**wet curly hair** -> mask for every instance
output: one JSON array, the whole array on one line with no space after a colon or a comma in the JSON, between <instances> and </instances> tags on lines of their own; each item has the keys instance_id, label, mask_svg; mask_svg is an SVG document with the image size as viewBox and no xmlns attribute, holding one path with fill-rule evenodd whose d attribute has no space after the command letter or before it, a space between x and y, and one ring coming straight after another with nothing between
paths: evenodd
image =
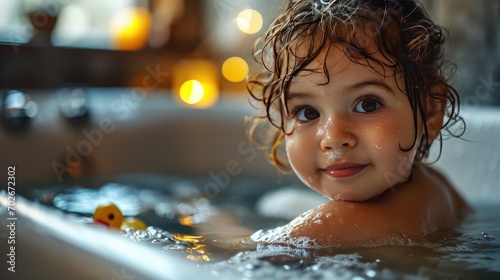
<instances>
[{"instance_id":1,"label":"wet curly hair","mask_svg":"<svg viewBox=\"0 0 500 280\"><path fill-rule=\"evenodd\" d=\"M444 64L443 47L449 32L431 20L421 3L413 0L289 0L281 13L254 47L254 58L264 70L248 80L247 88L252 98L252 103L261 109L260 114L247 119L247 135L252 143L258 148L266 151L271 162L281 171L290 171L290 167L281 145L287 132L284 123L288 108L285 102L292 78L310 63L315 60L323 49L335 45L353 62L365 64L385 77L393 76L399 88L407 97L413 112L415 129L418 123L418 117L425 125L428 98L436 99L444 103L445 119L439 136L440 152L444 129L449 135L461 136L466 126L459 114L459 95L450 83L455 71L455 64ZM432 142L428 140L428 126L424 125L424 134L413 164L419 164L427 157ZM374 51L368 48L366 38L374 43L383 59L376 58ZM449 128L458 123L463 123L462 132L452 132ZM416 133L411 147L399 147L404 151L409 151L416 145ZM328 83L330 81L327 68L324 61L323 70ZM397 74L402 74L402 79L398 81Z\"/></svg>"}]
</instances>

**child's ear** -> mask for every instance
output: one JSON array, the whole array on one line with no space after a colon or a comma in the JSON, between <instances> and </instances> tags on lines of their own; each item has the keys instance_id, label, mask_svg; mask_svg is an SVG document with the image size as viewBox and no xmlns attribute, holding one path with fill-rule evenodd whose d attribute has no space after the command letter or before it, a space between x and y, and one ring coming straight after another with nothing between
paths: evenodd
<instances>
[{"instance_id":1,"label":"child's ear","mask_svg":"<svg viewBox=\"0 0 500 280\"><path fill-rule=\"evenodd\" d=\"M446 110L446 106L447 98L446 100L447 91L446 86L440 83L432 88L432 93L427 99L427 116L426 114L427 124L426 122L428 133L428 141L431 142L436 139L440 132L441 131L444 119L444 115Z\"/></svg>"}]
</instances>

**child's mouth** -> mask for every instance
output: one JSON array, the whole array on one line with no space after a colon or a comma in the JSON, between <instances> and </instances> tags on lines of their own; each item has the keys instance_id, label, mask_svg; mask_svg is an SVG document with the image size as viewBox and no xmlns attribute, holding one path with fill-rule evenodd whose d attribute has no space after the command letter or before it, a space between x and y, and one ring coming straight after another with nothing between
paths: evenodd
<instances>
[{"instance_id":1,"label":"child's mouth","mask_svg":"<svg viewBox=\"0 0 500 280\"><path fill-rule=\"evenodd\" d=\"M330 176L336 178L341 178L353 176L363 170L367 165L351 164L333 164L324 169L325 172Z\"/></svg>"}]
</instances>

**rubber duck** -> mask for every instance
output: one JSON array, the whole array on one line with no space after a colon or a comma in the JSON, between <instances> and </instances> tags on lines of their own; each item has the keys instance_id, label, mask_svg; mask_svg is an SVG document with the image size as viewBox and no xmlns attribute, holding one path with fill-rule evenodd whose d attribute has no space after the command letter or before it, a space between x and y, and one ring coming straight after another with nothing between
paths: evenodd
<instances>
[{"instance_id":1,"label":"rubber duck","mask_svg":"<svg viewBox=\"0 0 500 280\"><path fill-rule=\"evenodd\" d=\"M131 218L125 218L119 208L115 204L109 203L110 204L99 205L95 210L93 216L94 222L101 224L113 229L123 229L127 227L134 229L146 230L147 226L143 221L137 218L129 217Z\"/></svg>"}]
</instances>

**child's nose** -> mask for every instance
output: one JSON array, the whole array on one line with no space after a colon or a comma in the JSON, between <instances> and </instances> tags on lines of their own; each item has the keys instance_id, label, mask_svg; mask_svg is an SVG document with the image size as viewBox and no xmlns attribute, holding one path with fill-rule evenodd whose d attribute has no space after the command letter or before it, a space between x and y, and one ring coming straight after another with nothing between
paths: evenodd
<instances>
[{"instance_id":1,"label":"child's nose","mask_svg":"<svg viewBox=\"0 0 500 280\"><path fill-rule=\"evenodd\" d=\"M357 140L354 134L351 132L350 123L344 120L334 120L331 118L326 121L324 125L318 129L318 134L321 138L321 142L320 144L322 150L339 149L353 148L357 144Z\"/></svg>"}]
</instances>

